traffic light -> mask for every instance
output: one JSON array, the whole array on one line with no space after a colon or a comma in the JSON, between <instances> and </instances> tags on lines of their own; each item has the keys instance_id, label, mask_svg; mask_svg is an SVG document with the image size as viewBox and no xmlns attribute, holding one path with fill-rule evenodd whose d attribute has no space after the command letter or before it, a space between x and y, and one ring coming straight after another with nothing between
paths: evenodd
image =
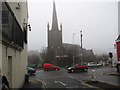
<instances>
[{"instance_id":1,"label":"traffic light","mask_svg":"<svg viewBox=\"0 0 120 90\"><path fill-rule=\"evenodd\" d=\"M109 57L112 58L113 56L113 55L110 51L109 53Z\"/></svg>"}]
</instances>

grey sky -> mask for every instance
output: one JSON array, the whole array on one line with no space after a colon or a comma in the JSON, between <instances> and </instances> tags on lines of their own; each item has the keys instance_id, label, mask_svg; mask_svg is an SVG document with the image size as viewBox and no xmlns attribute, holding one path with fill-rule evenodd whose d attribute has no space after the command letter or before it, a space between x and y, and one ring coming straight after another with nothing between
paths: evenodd
<instances>
[{"instance_id":1,"label":"grey sky","mask_svg":"<svg viewBox=\"0 0 120 90\"><path fill-rule=\"evenodd\" d=\"M115 41L116 37L117 39L118 31L118 11L117 1L119 0L54 0L56 5L57 14L59 26L62 21L63 27L63 42L66 43L73 43L73 41L72 37L74 33L76 34L74 40L75 44L80 44L80 33L79 33L82 29L83 33L83 47L87 49L93 49L94 53L97 54L107 53L110 51L115 51L114 47ZM36 50L40 51L41 48L46 47L47 47L47 23L49 22L51 27L52 20L52 16L53 0L35 0L34 2L31 0L27 0L30 2L28 3L29 9L29 21L31 25L33 31L29 32L29 50Z\"/></svg>"}]
</instances>

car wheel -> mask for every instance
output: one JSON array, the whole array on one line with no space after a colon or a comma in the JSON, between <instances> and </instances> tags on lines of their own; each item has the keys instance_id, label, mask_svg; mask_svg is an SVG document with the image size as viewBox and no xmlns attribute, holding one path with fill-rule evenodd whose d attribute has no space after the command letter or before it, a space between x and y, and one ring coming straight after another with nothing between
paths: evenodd
<instances>
[{"instance_id":1,"label":"car wheel","mask_svg":"<svg viewBox=\"0 0 120 90\"><path fill-rule=\"evenodd\" d=\"M84 71L88 71L88 69L84 69Z\"/></svg>"},{"instance_id":2,"label":"car wheel","mask_svg":"<svg viewBox=\"0 0 120 90\"><path fill-rule=\"evenodd\" d=\"M60 70L56 68L55 70L57 71Z\"/></svg>"},{"instance_id":3,"label":"car wheel","mask_svg":"<svg viewBox=\"0 0 120 90\"><path fill-rule=\"evenodd\" d=\"M71 71L72 73L76 71L74 70L73 68Z\"/></svg>"},{"instance_id":4,"label":"car wheel","mask_svg":"<svg viewBox=\"0 0 120 90\"><path fill-rule=\"evenodd\" d=\"M48 71L48 69L44 69L44 71Z\"/></svg>"}]
</instances>

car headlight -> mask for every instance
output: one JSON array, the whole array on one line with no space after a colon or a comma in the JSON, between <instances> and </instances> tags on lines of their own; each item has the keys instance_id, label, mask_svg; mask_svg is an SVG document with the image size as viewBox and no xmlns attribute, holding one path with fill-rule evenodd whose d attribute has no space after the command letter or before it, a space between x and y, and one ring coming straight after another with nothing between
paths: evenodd
<instances>
[{"instance_id":1,"label":"car headlight","mask_svg":"<svg viewBox=\"0 0 120 90\"><path fill-rule=\"evenodd\" d=\"M71 68L68 68L69 71Z\"/></svg>"}]
</instances>

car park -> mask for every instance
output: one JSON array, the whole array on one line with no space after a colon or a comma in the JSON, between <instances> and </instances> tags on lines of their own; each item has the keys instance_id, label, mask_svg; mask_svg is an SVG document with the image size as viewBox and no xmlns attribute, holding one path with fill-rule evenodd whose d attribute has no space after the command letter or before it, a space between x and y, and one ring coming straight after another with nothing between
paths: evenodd
<instances>
[{"instance_id":1,"label":"car park","mask_svg":"<svg viewBox=\"0 0 120 90\"><path fill-rule=\"evenodd\" d=\"M60 70L60 67L54 65L49 63L44 63L43 67L44 71L53 70L57 70L55 71Z\"/></svg>"},{"instance_id":2,"label":"car park","mask_svg":"<svg viewBox=\"0 0 120 90\"><path fill-rule=\"evenodd\" d=\"M83 71L87 71L88 69L88 65L87 64L79 63L80 64L75 64L74 66L67 68L68 72Z\"/></svg>"},{"instance_id":3,"label":"car park","mask_svg":"<svg viewBox=\"0 0 120 90\"><path fill-rule=\"evenodd\" d=\"M26 69L28 70L28 74L35 74L36 72L37 71L33 68L29 67Z\"/></svg>"}]
</instances>

